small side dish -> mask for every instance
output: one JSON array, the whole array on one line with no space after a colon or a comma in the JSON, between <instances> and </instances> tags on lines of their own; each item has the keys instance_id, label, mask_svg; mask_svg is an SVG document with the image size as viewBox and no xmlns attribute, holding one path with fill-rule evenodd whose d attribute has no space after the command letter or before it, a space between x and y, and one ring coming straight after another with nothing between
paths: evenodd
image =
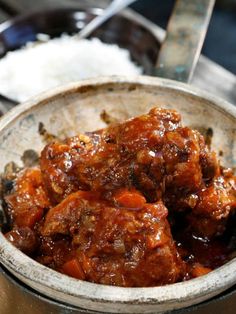
<instances>
[{"instance_id":1,"label":"small side dish","mask_svg":"<svg viewBox=\"0 0 236 314\"><path fill-rule=\"evenodd\" d=\"M198 131L182 126L180 116L176 111L154 108L149 113L122 123L115 123L102 130L79 135L63 140L55 139L44 148L41 154L38 165L15 170L2 176L2 192L10 224L5 237L21 250L39 262L60 272L79 279L102 284L129 287L143 287L163 285L186 280L206 274L234 257L234 214L236 207L236 178L231 169L222 167L202 135Z\"/></svg>"}]
</instances>

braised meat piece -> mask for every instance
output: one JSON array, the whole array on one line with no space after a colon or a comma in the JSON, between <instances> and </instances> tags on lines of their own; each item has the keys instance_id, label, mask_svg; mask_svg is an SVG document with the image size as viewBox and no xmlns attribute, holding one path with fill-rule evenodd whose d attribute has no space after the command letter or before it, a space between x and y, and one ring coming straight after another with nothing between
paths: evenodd
<instances>
[{"instance_id":1,"label":"braised meat piece","mask_svg":"<svg viewBox=\"0 0 236 314\"><path fill-rule=\"evenodd\" d=\"M12 222L13 226L22 227L27 227L33 229L36 223L41 220L44 214L44 211L50 207L50 202L46 192L43 187L41 172L39 168L29 168L19 173L15 182L13 190L11 194L6 196L5 200L7 204L7 209Z\"/></svg>"},{"instance_id":2,"label":"braised meat piece","mask_svg":"<svg viewBox=\"0 0 236 314\"><path fill-rule=\"evenodd\" d=\"M101 199L99 195L93 192L77 192L72 194L55 207L50 209L46 216L41 232L43 237L54 237L62 234L72 239L72 250L76 251L73 257L58 269L67 274L82 279L98 283L113 285L135 287L161 285L178 281L183 278L185 266L178 254L170 232L167 216L168 212L163 203L159 202L152 204L148 204L143 196L138 191L120 190L113 195L113 203Z\"/></svg>"},{"instance_id":3,"label":"braised meat piece","mask_svg":"<svg viewBox=\"0 0 236 314\"><path fill-rule=\"evenodd\" d=\"M38 240L36 235L34 231L28 227L14 227L12 230L5 234L5 236L8 240L10 242L16 247L23 252L27 254L31 254L37 249L38 245Z\"/></svg>"},{"instance_id":4,"label":"braised meat piece","mask_svg":"<svg viewBox=\"0 0 236 314\"><path fill-rule=\"evenodd\" d=\"M174 211L194 210L194 218L196 213L201 218L197 225L203 223L202 232L203 236L214 235L219 233L220 225L225 223L233 205L229 208L224 206L221 211L225 211L218 220L222 220L214 229L215 221L212 222L212 232L204 232L206 221L210 223L209 216L202 213L199 205L195 206L201 197L200 191L207 189L214 178L220 176L220 167L214 152L210 152L199 132L186 127L181 127L180 116L174 111L154 108L147 114L87 135L81 135L67 139L63 143L55 142L46 146L41 155L41 167L45 186L51 199L55 204L64 199L67 195L80 189L99 191L104 193L124 187L130 188L134 187L144 194L148 201L153 202L163 199L166 206ZM210 220L215 220L212 215Z\"/></svg>"},{"instance_id":5,"label":"braised meat piece","mask_svg":"<svg viewBox=\"0 0 236 314\"><path fill-rule=\"evenodd\" d=\"M199 133L188 128L180 127L180 115L174 111L154 108L148 114L138 117L100 131L70 138L61 143L55 142L46 146L41 155L41 169L45 186L52 200L57 203L64 199L69 194L78 190L108 191L123 187L135 187L139 190L152 202L160 199L166 188L170 188L176 191L196 192L201 186L203 173L202 169L211 157L207 155L202 144L203 139Z\"/></svg>"},{"instance_id":6,"label":"braised meat piece","mask_svg":"<svg viewBox=\"0 0 236 314\"><path fill-rule=\"evenodd\" d=\"M236 178L233 174L226 176L219 176L214 179L211 184L204 188L196 195L198 199L196 206L193 207L191 213L188 217L190 224L192 228L198 235L210 238L214 236L221 235L224 233L229 216L233 213L236 208Z\"/></svg>"},{"instance_id":7,"label":"braised meat piece","mask_svg":"<svg viewBox=\"0 0 236 314\"><path fill-rule=\"evenodd\" d=\"M184 195L173 193L173 190L167 191L164 196L164 202L170 212L177 212L181 213L183 219L187 220L187 229L190 229L193 234L208 239L223 235L226 229L229 218L235 213L236 205L236 178L230 170L226 175L226 169L219 169L219 175L216 175L213 179L206 183L203 183L200 189L194 193L188 193Z\"/></svg>"},{"instance_id":8,"label":"braised meat piece","mask_svg":"<svg viewBox=\"0 0 236 314\"><path fill-rule=\"evenodd\" d=\"M80 135L67 139L63 143L55 142L46 146L41 155L41 167L45 184L50 196L55 202L59 202L72 192L79 189L84 190L106 191L126 186L128 187L140 184L147 190L155 191L158 179L150 178L149 173L150 165L154 159L159 160L162 156L156 156L156 149L163 144L165 132L178 128L180 120L180 116L174 111L160 110L156 109L147 114L97 132ZM162 177L162 168L160 162L157 162L157 169L155 169L159 176Z\"/></svg>"},{"instance_id":9,"label":"braised meat piece","mask_svg":"<svg viewBox=\"0 0 236 314\"><path fill-rule=\"evenodd\" d=\"M47 195L42 186L42 178L40 168L29 168L19 173L15 182L13 190L10 195L5 196L5 201L7 205L7 211L12 223L12 230L6 234L7 239L15 245L19 249L28 254L32 253L37 247L37 237L34 231L35 225L42 219L45 212L50 206L50 203Z\"/></svg>"}]
</instances>

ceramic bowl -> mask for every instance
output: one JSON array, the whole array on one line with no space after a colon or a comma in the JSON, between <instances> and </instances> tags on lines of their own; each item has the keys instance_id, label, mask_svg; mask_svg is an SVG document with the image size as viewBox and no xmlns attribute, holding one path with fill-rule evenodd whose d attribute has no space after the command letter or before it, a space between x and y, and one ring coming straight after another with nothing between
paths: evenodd
<instances>
[{"instance_id":1,"label":"ceramic bowl","mask_svg":"<svg viewBox=\"0 0 236 314\"><path fill-rule=\"evenodd\" d=\"M0 171L3 171L5 164L11 161L21 164L21 157L24 151L33 148L39 152L44 145L38 133L38 122L43 122L47 130L52 133L69 136L78 132L91 131L105 126L99 114L104 110L115 118L122 120L147 112L154 106L177 109L182 115L184 124L203 130L212 127L214 133L212 145L217 152L223 151L222 163L228 166L236 166L236 134L235 130L236 116L236 109L233 105L192 87L171 81L148 77L127 78L123 77L115 77L111 78L101 78L81 82L64 87L42 94L15 108L0 120ZM204 276L188 281L160 287L144 288L125 288L101 285L77 280L56 272L39 264L12 246L0 232L0 261L12 274L25 284L46 296L52 299L81 308L100 312L121 313L161 313L199 303L221 293L236 283L236 259L232 260L223 266Z\"/></svg>"}]
</instances>

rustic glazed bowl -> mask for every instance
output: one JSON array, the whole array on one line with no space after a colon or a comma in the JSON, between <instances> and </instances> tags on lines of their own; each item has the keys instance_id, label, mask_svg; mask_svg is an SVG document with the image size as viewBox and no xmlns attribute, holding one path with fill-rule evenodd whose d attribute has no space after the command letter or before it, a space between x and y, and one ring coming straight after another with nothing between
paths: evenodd
<instances>
[{"instance_id":1,"label":"rustic glazed bowl","mask_svg":"<svg viewBox=\"0 0 236 314\"><path fill-rule=\"evenodd\" d=\"M21 157L24 151L32 148L40 152L44 145L38 133L38 123L42 121L49 132L65 136L69 136L78 132L90 131L106 126L99 116L104 109L113 117L123 120L146 112L154 106L177 109L182 115L184 124L203 130L210 127L214 130L213 147L217 152L223 151L222 163L228 166L236 166L236 134L235 130L236 116L236 109L233 105L187 85L170 81L147 77L128 78L122 77L115 77L111 78L102 78L80 82L45 93L15 108L3 117L0 123L0 171L3 171L5 164L11 161L21 164ZM236 283L236 259L202 277L188 281L160 287L148 288L125 288L101 285L77 280L56 272L39 264L12 246L0 232L0 261L12 274L25 284L48 297L84 309L114 313L161 313L199 303L221 293Z\"/></svg>"}]
</instances>

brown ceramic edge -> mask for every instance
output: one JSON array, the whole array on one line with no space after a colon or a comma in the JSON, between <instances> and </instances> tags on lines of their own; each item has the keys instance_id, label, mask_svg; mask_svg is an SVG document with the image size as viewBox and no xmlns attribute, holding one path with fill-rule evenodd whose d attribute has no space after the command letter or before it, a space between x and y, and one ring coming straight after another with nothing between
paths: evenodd
<instances>
[{"instance_id":1,"label":"brown ceramic edge","mask_svg":"<svg viewBox=\"0 0 236 314\"><path fill-rule=\"evenodd\" d=\"M227 101L219 97L188 84L167 79L141 75L143 76L114 76L94 78L67 84L42 93L29 99L28 101L22 103L8 111L5 115L0 118L0 132L7 125L20 115L25 113L34 107L41 106L49 100L52 101L60 96L64 96L82 90L83 93L93 90L99 87L114 84L130 84L137 86L141 85L162 87L186 93L190 96L199 97L208 102L209 105L216 107L221 112L229 116L236 118L236 107Z\"/></svg>"}]
</instances>

